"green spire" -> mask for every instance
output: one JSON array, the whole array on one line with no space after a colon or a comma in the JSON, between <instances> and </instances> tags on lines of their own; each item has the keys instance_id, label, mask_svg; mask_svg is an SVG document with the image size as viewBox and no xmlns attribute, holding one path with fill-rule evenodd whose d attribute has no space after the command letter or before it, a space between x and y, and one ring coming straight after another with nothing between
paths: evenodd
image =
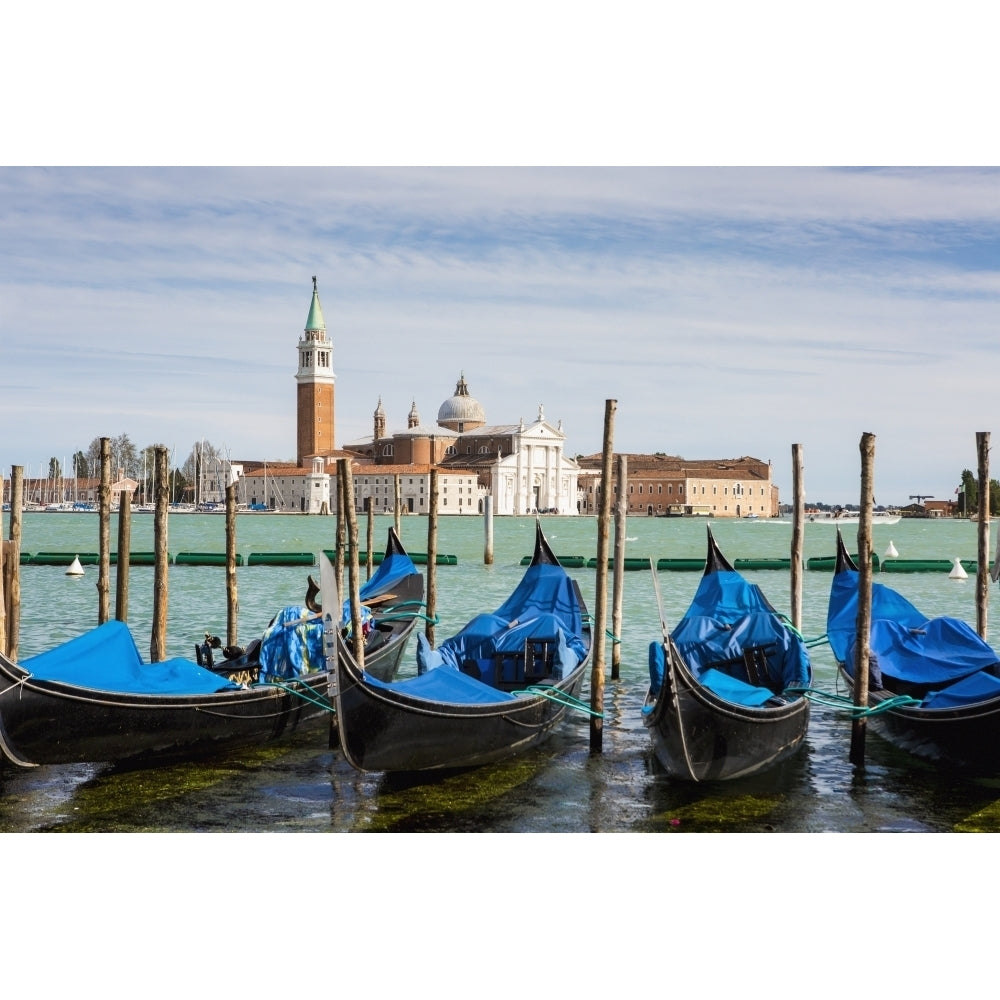
<instances>
[{"instance_id":1,"label":"green spire","mask_svg":"<svg viewBox=\"0 0 1000 1000\"><path fill-rule=\"evenodd\" d=\"M305 328L307 330L321 330L325 331L326 327L319 299L317 287L317 278L313 275L313 294L310 309Z\"/></svg>"}]
</instances>

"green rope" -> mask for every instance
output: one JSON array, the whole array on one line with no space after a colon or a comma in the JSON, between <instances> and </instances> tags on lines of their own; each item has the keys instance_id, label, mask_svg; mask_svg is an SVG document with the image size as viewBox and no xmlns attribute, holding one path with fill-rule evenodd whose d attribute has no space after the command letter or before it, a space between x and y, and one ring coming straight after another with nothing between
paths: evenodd
<instances>
[{"instance_id":1,"label":"green rope","mask_svg":"<svg viewBox=\"0 0 1000 1000\"><path fill-rule=\"evenodd\" d=\"M544 697L571 709L599 718L605 718L603 713L593 711L586 703L563 691L547 686L537 686L533 685L524 689L511 692L515 696L523 695Z\"/></svg>"},{"instance_id":2,"label":"green rope","mask_svg":"<svg viewBox=\"0 0 1000 1000\"><path fill-rule=\"evenodd\" d=\"M790 618L782 613L778 613L779 618L787 629L797 636L807 647L811 647L828 642L828 637L826 633L816 638L810 639L805 638L799 629L792 623Z\"/></svg>"},{"instance_id":3,"label":"green rope","mask_svg":"<svg viewBox=\"0 0 1000 1000\"><path fill-rule=\"evenodd\" d=\"M905 695L901 695L886 699L875 705L868 707L854 705L850 698L811 688L788 688L783 693L791 695L802 695L812 702L844 711L853 718L857 719L878 715L896 708L920 705L922 700Z\"/></svg>"},{"instance_id":4,"label":"green rope","mask_svg":"<svg viewBox=\"0 0 1000 1000\"><path fill-rule=\"evenodd\" d=\"M268 687L275 687L280 689L291 695L298 697L305 701L317 706L328 712L335 713L335 707L328 699L316 697L309 691L300 688L292 687L280 681L265 681L253 686Z\"/></svg>"},{"instance_id":5,"label":"green rope","mask_svg":"<svg viewBox=\"0 0 1000 1000\"><path fill-rule=\"evenodd\" d=\"M606 628L604 633L607 638L611 639L614 644L620 644L622 641L621 637L615 635L611 630ZM583 621L593 626L596 622L595 617L591 614L583 615Z\"/></svg>"}]
</instances>

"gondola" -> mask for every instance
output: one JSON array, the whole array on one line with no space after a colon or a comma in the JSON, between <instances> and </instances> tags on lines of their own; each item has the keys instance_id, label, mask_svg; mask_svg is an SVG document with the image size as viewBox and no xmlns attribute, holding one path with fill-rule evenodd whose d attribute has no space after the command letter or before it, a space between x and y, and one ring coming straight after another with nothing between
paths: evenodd
<instances>
[{"instance_id":1,"label":"gondola","mask_svg":"<svg viewBox=\"0 0 1000 1000\"><path fill-rule=\"evenodd\" d=\"M388 684L361 670L342 638L336 635L336 665L331 667L332 686L341 749L346 760L358 770L385 772L436 772L470 768L508 758L544 741L559 724L579 694L591 654L592 640L586 607L577 584L560 565L537 523L533 559L513 594L495 612L480 614L433 650L422 633L417 634L416 675Z\"/></svg>"},{"instance_id":2,"label":"gondola","mask_svg":"<svg viewBox=\"0 0 1000 1000\"><path fill-rule=\"evenodd\" d=\"M872 583L868 702L875 711L869 718L873 729L892 743L922 758L981 772L1000 771L1000 665L996 652L964 621L950 617L927 618L902 595L882 583ZM859 581L858 569L838 531L836 563L828 607L827 635L843 679L854 689Z\"/></svg>"},{"instance_id":3,"label":"gondola","mask_svg":"<svg viewBox=\"0 0 1000 1000\"><path fill-rule=\"evenodd\" d=\"M395 676L416 623L422 617L424 580L393 528L389 526L385 554L374 574L359 589L365 645L365 668L380 680L391 681ZM292 606L282 610L262 637L243 649L227 650L219 638L206 634L205 642L196 647L196 659L199 664L238 683L251 684L259 681L262 667L265 678L288 677L303 672L301 658L306 656L314 669L324 669L322 603L317 600L323 588L309 575L304 607ZM351 625L350 600L344 600L340 626L349 633ZM223 659L217 659L214 650L223 650ZM324 552L319 559L328 559Z\"/></svg>"},{"instance_id":4,"label":"gondola","mask_svg":"<svg viewBox=\"0 0 1000 1000\"><path fill-rule=\"evenodd\" d=\"M200 757L221 751L262 744L329 720L330 710L322 620L307 607L293 606L279 614L258 643L236 657L207 664L184 658L145 664L126 623L109 621L53 649L16 663L0 655L0 754L16 766L93 762L150 762ZM372 577L365 591L376 609L366 641L373 646L371 665L389 680L394 676L406 642L420 615L413 610L423 592L423 579L400 546L397 558L383 562L384 573ZM252 682L240 681L241 674L253 674Z\"/></svg>"},{"instance_id":5,"label":"gondola","mask_svg":"<svg viewBox=\"0 0 1000 1000\"><path fill-rule=\"evenodd\" d=\"M804 692L811 682L811 664L804 640L775 610L758 586L733 569L719 549L708 528L708 553L704 572L688 610L672 632L667 633L655 570L652 577L660 611L662 638L649 644L650 687L642 709L642 719L652 735L655 756L670 777L694 782L740 778L768 769L793 754L803 742L809 721L809 704Z\"/></svg>"}]
</instances>

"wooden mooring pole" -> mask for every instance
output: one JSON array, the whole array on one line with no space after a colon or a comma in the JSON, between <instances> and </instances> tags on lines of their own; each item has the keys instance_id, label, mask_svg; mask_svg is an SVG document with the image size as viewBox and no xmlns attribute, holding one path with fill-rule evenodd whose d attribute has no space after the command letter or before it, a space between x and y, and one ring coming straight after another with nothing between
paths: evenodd
<instances>
[{"instance_id":1,"label":"wooden mooring pole","mask_svg":"<svg viewBox=\"0 0 1000 1000\"><path fill-rule=\"evenodd\" d=\"M338 462L337 487L337 524L334 569L334 573L336 588L336 602L338 608L342 608L344 589L343 585L346 543L346 527L347 523L346 508L348 501L344 491L345 478L342 474Z\"/></svg>"},{"instance_id":2,"label":"wooden mooring pole","mask_svg":"<svg viewBox=\"0 0 1000 1000\"><path fill-rule=\"evenodd\" d=\"M804 562L803 558L804 540L804 500L802 444L792 444L792 455L793 509L790 555L791 611L792 625L799 631L802 627L802 599Z\"/></svg>"},{"instance_id":3,"label":"wooden mooring pole","mask_svg":"<svg viewBox=\"0 0 1000 1000\"><path fill-rule=\"evenodd\" d=\"M120 494L119 501L116 570L116 594L115 619L127 623L128 615L129 582L131 541L131 492L123 490Z\"/></svg>"},{"instance_id":4,"label":"wooden mooring pole","mask_svg":"<svg viewBox=\"0 0 1000 1000\"><path fill-rule=\"evenodd\" d=\"M617 458L617 501L615 505L615 528L614 563L612 596L612 658L611 677L615 680L620 679L621 642L622 626L625 554L628 500L627 487L627 456L619 454Z\"/></svg>"},{"instance_id":5,"label":"wooden mooring pole","mask_svg":"<svg viewBox=\"0 0 1000 1000\"><path fill-rule=\"evenodd\" d=\"M12 564L6 568L4 595L6 614L6 652L9 658L16 661L18 656L20 611L20 556L23 526L23 466L11 466L11 479L10 506L8 534L10 544L8 550Z\"/></svg>"},{"instance_id":6,"label":"wooden mooring pole","mask_svg":"<svg viewBox=\"0 0 1000 1000\"><path fill-rule=\"evenodd\" d=\"M159 662L167 659L168 577L168 516L169 490L168 451L166 447L156 446L154 453L155 482L154 537L154 565L152 623L150 647L150 662Z\"/></svg>"},{"instance_id":7,"label":"wooden mooring pole","mask_svg":"<svg viewBox=\"0 0 1000 1000\"><path fill-rule=\"evenodd\" d=\"M608 538L612 488L613 430L617 401L609 398L606 402L604 429L601 492L598 516L597 559L594 618L592 638L593 648L591 687L590 748L592 753L603 752L603 722L605 655L605 639L607 627L607 604Z\"/></svg>"},{"instance_id":8,"label":"wooden mooring pole","mask_svg":"<svg viewBox=\"0 0 1000 1000\"><path fill-rule=\"evenodd\" d=\"M872 584L872 530L874 447L875 435L867 432L862 435L860 443L861 463L861 489L858 537L859 577L857 627L854 663L854 706L859 709L868 707ZM850 762L860 769L864 767L867 716L857 716L852 722Z\"/></svg>"},{"instance_id":9,"label":"wooden mooring pole","mask_svg":"<svg viewBox=\"0 0 1000 1000\"><path fill-rule=\"evenodd\" d=\"M427 553L427 590L425 635L431 647L435 645L435 631L434 622L436 617L437 539L438 497L438 470L431 467L429 475L429 499Z\"/></svg>"},{"instance_id":10,"label":"wooden mooring pole","mask_svg":"<svg viewBox=\"0 0 1000 1000\"><path fill-rule=\"evenodd\" d=\"M339 459L340 475L343 479L345 503L344 508L346 524L347 549L348 589L351 613L351 627L352 649L356 661L360 669L364 669L364 638L361 625L360 582L360 574L358 540L358 526L354 498L353 478L350 459Z\"/></svg>"},{"instance_id":11,"label":"wooden mooring pole","mask_svg":"<svg viewBox=\"0 0 1000 1000\"><path fill-rule=\"evenodd\" d=\"M226 589L227 611L227 645L234 646L238 643L238 618L237 557L237 481L232 481L227 485L225 494L226 542Z\"/></svg>"},{"instance_id":12,"label":"wooden mooring pole","mask_svg":"<svg viewBox=\"0 0 1000 1000\"><path fill-rule=\"evenodd\" d=\"M100 481L98 489L99 523L98 589L98 625L106 623L110 617L110 549L111 477L110 468L111 458L109 438L104 437L100 439Z\"/></svg>"},{"instance_id":13,"label":"wooden mooring pole","mask_svg":"<svg viewBox=\"0 0 1000 1000\"><path fill-rule=\"evenodd\" d=\"M986 641L988 629L988 610L989 564L990 501L989 462L990 432L977 432L979 511L978 517L977 540L976 604L977 612L977 633Z\"/></svg>"},{"instance_id":14,"label":"wooden mooring pole","mask_svg":"<svg viewBox=\"0 0 1000 1000\"><path fill-rule=\"evenodd\" d=\"M374 497L366 497L367 517L366 552L366 580L370 580L373 572L374 556L374 519L375 515L374 508Z\"/></svg>"},{"instance_id":15,"label":"wooden mooring pole","mask_svg":"<svg viewBox=\"0 0 1000 1000\"><path fill-rule=\"evenodd\" d=\"M494 561L494 534L493 513L492 496L487 494L484 498L484 565L492 565Z\"/></svg>"}]
</instances>

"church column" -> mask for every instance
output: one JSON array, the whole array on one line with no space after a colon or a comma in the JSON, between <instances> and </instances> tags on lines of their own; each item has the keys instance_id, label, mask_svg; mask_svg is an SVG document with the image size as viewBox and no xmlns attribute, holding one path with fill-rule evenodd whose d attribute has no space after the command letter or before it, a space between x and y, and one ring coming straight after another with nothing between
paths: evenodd
<instances>
[{"instance_id":1,"label":"church column","mask_svg":"<svg viewBox=\"0 0 1000 1000\"><path fill-rule=\"evenodd\" d=\"M534 496L534 469L533 465L534 459L534 446L530 444L526 447L527 456L526 490L527 496L526 501L527 505L526 512L531 513L536 506Z\"/></svg>"},{"instance_id":2,"label":"church column","mask_svg":"<svg viewBox=\"0 0 1000 1000\"><path fill-rule=\"evenodd\" d=\"M524 488L522 484L523 471L522 462L522 447L520 434L516 436L516 459L515 482L514 496L513 501L514 505L513 514L519 515L525 512L523 497Z\"/></svg>"}]
</instances>

